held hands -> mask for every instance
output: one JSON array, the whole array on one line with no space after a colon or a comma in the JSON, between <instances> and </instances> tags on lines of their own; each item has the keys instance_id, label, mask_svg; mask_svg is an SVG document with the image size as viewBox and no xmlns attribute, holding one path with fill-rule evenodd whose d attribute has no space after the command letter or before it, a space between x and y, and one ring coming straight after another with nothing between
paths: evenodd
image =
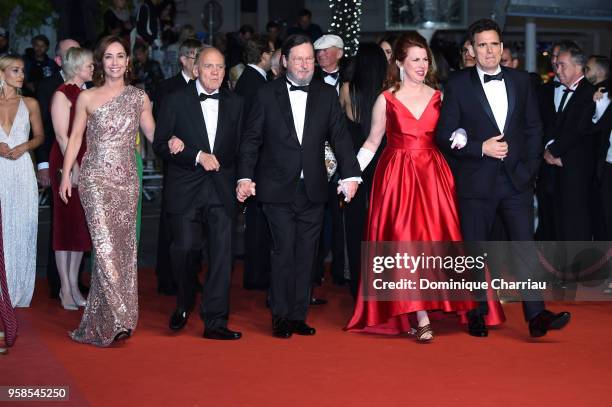
<instances>
[{"instance_id":1,"label":"held hands","mask_svg":"<svg viewBox=\"0 0 612 407\"><path fill-rule=\"evenodd\" d=\"M170 151L171 154L176 154L184 150L184 144L181 139L177 138L176 136L172 136L168 141L168 144Z\"/></svg>"},{"instance_id":2,"label":"held hands","mask_svg":"<svg viewBox=\"0 0 612 407\"><path fill-rule=\"evenodd\" d=\"M500 135L492 137L483 142L482 147L482 151L483 155L502 160L507 156L508 152L508 143L502 140L505 135L501 134Z\"/></svg>"},{"instance_id":3,"label":"held hands","mask_svg":"<svg viewBox=\"0 0 612 407\"><path fill-rule=\"evenodd\" d=\"M16 160L20 158L27 151L27 147L25 143L18 145L11 149L6 143L0 143L0 156L7 159Z\"/></svg>"},{"instance_id":4,"label":"held hands","mask_svg":"<svg viewBox=\"0 0 612 407\"><path fill-rule=\"evenodd\" d=\"M236 190L237 198L239 202L243 202L250 196L256 195L256 183L249 180L241 180L238 184Z\"/></svg>"},{"instance_id":5,"label":"held hands","mask_svg":"<svg viewBox=\"0 0 612 407\"><path fill-rule=\"evenodd\" d=\"M213 154L209 154L202 152L201 152L199 156L199 162L205 170L210 171L219 171L220 167L220 165L217 159Z\"/></svg>"},{"instance_id":6,"label":"held hands","mask_svg":"<svg viewBox=\"0 0 612 407\"><path fill-rule=\"evenodd\" d=\"M340 180L337 190L337 194L341 194L341 193L345 196L344 201L349 203L355 195L358 188L358 181L348 181Z\"/></svg>"},{"instance_id":7,"label":"held hands","mask_svg":"<svg viewBox=\"0 0 612 407\"><path fill-rule=\"evenodd\" d=\"M10 150L8 155L10 159L15 160L19 159L23 154L27 152L27 147L25 143L24 143L17 146Z\"/></svg>"},{"instance_id":8,"label":"held hands","mask_svg":"<svg viewBox=\"0 0 612 407\"><path fill-rule=\"evenodd\" d=\"M61 183L59 189L59 195L62 201L66 204L68 203L68 198L72 197L71 196L72 187L71 180L71 176L63 172L62 171L62 176Z\"/></svg>"},{"instance_id":9,"label":"held hands","mask_svg":"<svg viewBox=\"0 0 612 407\"><path fill-rule=\"evenodd\" d=\"M449 137L449 141L452 141L451 148L452 149L456 148L459 149L464 148L467 143L467 135L466 131L462 128L458 128L452 133L450 139Z\"/></svg>"},{"instance_id":10,"label":"held hands","mask_svg":"<svg viewBox=\"0 0 612 407\"><path fill-rule=\"evenodd\" d=\"M547 164L551 165L555 165L559 167L563 167L562 161L560 157L554 157L550 152L548 149L544 151L543 157Z\"/></svg>"}]
</instances>

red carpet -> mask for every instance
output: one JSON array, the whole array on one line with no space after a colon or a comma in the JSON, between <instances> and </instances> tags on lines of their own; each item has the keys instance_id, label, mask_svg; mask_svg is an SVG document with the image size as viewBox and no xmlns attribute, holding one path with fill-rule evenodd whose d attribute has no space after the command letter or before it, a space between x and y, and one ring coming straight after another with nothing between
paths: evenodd
<instances>
[{"instance_id":1,"label":"red carpet","mask_svg":"<svg viewBox=\"0 0 612 407\"><path fill-rule=\"evenodd\" d=\"M452 317L434 321L435 342L425 345L418 344L410 336L388 337L346 333L341 329L352 312L352 301L345 287L324 287L316 292L330 301L326 306L312 307L308 322L319 330L314 337L297 337L287 340L273 338L270 333L270 316L264 304L265 293L242 290L240 273L234 276L230 327L244 332L243 340L229 343L201 339L202 323L194 313L186 328L178 334L171 334L166 326L174 305L173 299L156 295L154 273L150 270L140 270L140 321L134 336L122 345L106 349L73 343L65 333L77 327L81 312L66 311L48 297L45 281L39 281L32 308L18 310L20 336L8 355L0 358L0 385L61 385L70 387L70 401L58 405L131 406L430 406L490 406L494 405L549 406L609 406L612 378L612 303L550 304L551 310L571 310L574 319L564 331L554 332L539 340L529 340L519 304L505 304L508 322L491 332L489 338L479 339L468 336Z\"/></svg>"}]
</instances>

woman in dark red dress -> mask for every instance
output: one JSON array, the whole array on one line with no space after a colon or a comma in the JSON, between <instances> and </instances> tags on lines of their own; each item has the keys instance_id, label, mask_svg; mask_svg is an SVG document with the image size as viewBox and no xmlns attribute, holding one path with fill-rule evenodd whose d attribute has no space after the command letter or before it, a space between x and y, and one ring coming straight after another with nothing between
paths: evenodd
<instances>
[{"instance_id":1,"label":"woman in dark red dress","mask_svg":"<svg viewBox=\"0 0 612 407\"><path fill-rule=\"evenodd\" d=\"M431 53L424 38L415 32L403 34L395 43L393 56L394 60L390 65L385 91L378 98L374 106L370 135L359 152L358 159L363 170L372 159L385 133L387 144L377 164L373 182L365 236L365 242L462 241L456 203L454 179L447 163L435 144L434 136L442 101L442 94L436 88L435 75L430 65ZM353 315L346 330L378 333L395 334L411 330L407 315L415 312L418 323L416 335L419 341L428 341L434 338L427 311L432 310L462 313L477 306L473 301L420 300L369 301L360 293ZM487 323L496 324L503 322L503 312L498 302L493 301Z\"/></svg>"},{"instance_id":2,"label":"woman in dark red dress","mask_svg":"<svg viewBox=\"0 0 612 407\"><path fill-rule=\"evenodd\" d=\"M80 164L86 149L85 141L81 146L76 164L72 173L72 197L66 205L59 197L59 188L64 156L72 126L77 98L85 82L91 81L93 73L93 57L90 50L78 48L69 49L63 62L62 70L66 81L55 91L51 104L51 115L56 138L52 147L49 160L51 184L53 195L53 247L61 283L60 299L64 308L70 310L76 310L80 306L84 306L86 302L78 287L78 274L80 265L84 252L91 250L92 245L83 210L79 197L77 187Z\"/></svg>"}]
</instances>

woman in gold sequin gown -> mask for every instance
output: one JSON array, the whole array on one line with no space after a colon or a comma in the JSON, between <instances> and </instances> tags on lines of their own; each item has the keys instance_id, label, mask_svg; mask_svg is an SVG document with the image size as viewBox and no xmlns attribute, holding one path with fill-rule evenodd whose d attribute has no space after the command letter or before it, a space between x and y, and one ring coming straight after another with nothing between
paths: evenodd
<instances>
[{"instance_id":1,"label":"woman in gold sequin gown","mask_svg":"<svg viewBox=\"0 0 612 407\"><path fill-rule=\"evenodd\" d=\"M76 159L86 126L87 148L78 177L79 190L95 252L95 263L88 300L79 328L69 333L71 338L78 342L108 347L114 340L128 337L136 327L138 315L136 226L136 213L139 196L139 186L134 153L134 148L139 125L145 135L152 138L155 126L152 115L150 102L144 91L128 85L126 80L129 66L129 48L120 37L109 36L101 40L94 54L95 64L94 81L96 87L82 92L78 98L73 128L65 155L60 195L66 203L70 196L70 173Z\"/></svg>"}]
</instances>

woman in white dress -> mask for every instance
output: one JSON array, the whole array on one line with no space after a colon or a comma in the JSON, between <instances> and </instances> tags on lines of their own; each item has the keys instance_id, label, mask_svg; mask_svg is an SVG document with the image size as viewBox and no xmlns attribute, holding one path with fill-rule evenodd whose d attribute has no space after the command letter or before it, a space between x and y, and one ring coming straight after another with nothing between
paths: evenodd
<instances>
[{"instance_id":1,"label":"woman in white dress","mask_svg":"<svg viewBox=\"0 0 612 407\"><path fill-rule=\"evenodd\" d=\"M8 55L0 57L0 202L2 206L2 222L4 242L4 256L9 294L13 307L29 307L34 289L36 257L36 244L38 224L38 190L32 161L29 152L41 144L44 136L39 106L35 99L21 96L20 91L24 81L24 62L19 56ZM31 128L34 137L29 138Z\"/></svg>"}]
</instances>

